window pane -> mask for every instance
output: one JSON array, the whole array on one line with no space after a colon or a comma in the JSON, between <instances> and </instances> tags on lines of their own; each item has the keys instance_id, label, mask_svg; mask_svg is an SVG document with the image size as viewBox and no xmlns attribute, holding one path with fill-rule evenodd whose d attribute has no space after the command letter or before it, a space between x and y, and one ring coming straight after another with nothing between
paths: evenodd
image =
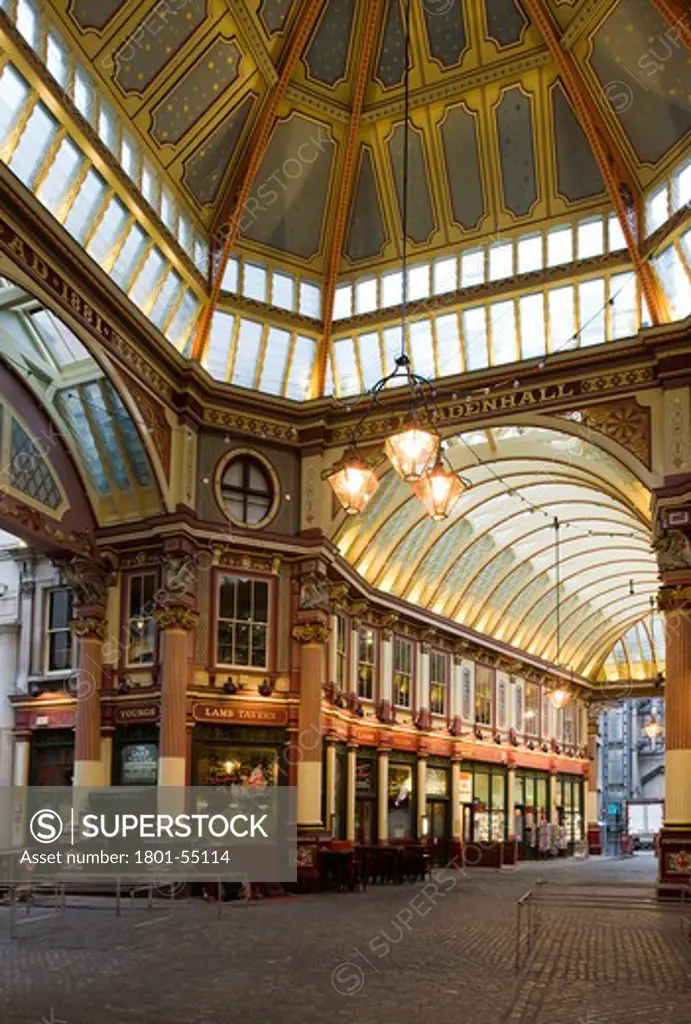
<instances>
[{"instance_id":1,"label":"window pane","mask_svg":"<svg viewBox=\"0 0 691 1024\"><path fill-rule=\"evenodd\" d=\"M134 179L137 177L138 163L138 150L135 142L127 133L123 131L121 145L121 163L123 168L130 178Z\"/></svg>"},{"instance_id":2,"label":"window pane","mask_svg":"<svg viewBox=\"0 0 691 1024\"><path fill-rule=\"evenodd\" d=\"M475 249L461 253L461 283L462 287L466 287L484 283L485 279L485 254L483 249Z\"/></svg>"},{"instance_id":3,"label":"window pane","mask_svg":"<svg viewBox=\"0 0 691 1024\"><path fill-rule=\"evenodd\" d=\"M110 201L97 230L88 247L88 252L99 264L111 250L122 233L128 218L128 213L124 206L117 198L113 197Z\"/></svg>"},{"instance_id":4,"label":"window pane","mask_svg":"<svg viewBox=\"0 0 691 1024\"><path fill-rule=\"evenodd\" d=\"M146 199L154 209L157 209L157 203L158 185L156 173L148 162L144 160L142 171L142 182L141 187L142 193Z\"/></svg>"},{"instance_id":5,"label":"window pane","mask_svg":"<svg viewBox=\"0 0 691 1024\"><path fill-rule=\"evenodd\" d=\"M249 388L253 387L259 358L262 330L262 324L241 318L232 379L232 383Z\"/></svg>"},{"instance_id":6,"label":"window pane","mask_svg":"<svg viewBox=\"0 0 691 1024\"><path fill-rule=\"evenodd\" d=\"M676 174L673 183L674 210L675 210L691 202L691 160Z\"/></svg>"},{"instance_id":7,"label":"window pane","mask_svg":"<svg viewBox=\"0 0 691 1024\"><path fill-rule=\"evenodd\" d=\"M507 278L512 276L513 272L513 243L504 243L492 244L489 248L489 262L490 280L493 281Z\"/></svg>"},{"instance_id":8,"label":"window pane","mask_svg":"<svg viewBox=\"0 0 691 1024\"><path fill-rule=\"evenodd\" d=\"M374 311L377 307L377 282L376 278L370 278L356 282L355 289L355 310L357 314Z\"/></svg>"},{"instance_id":9,"label":"window pane","mask_svg":"<svg viewBox=\"0 0 691 1024\"><path fill-rule=\"evenodd\" d=\"M106 183L95 170L91 169L87 174L71 207L70 211L64 223L65 228L77 241L81 242L86 234L106 193Z\"/></svg>"},{"instance_id":10,"label":"window pane","mask_svg":"<svg viewBox=\"0 0 691 1024\"><path fill-rule=\"evenodd\" d=\"M299 312L304 315L319 319L321 313L321 298L319 286L313 283L304 280L300 282L299 297Z\"/></svg>"},{"instance_id":11,"label":"window pane","mask_svg":"<svg viewBox=\"0 0 691 1024\"><path fill-rule=\"evenodd\" d=\"M60 589L51 592L50 597L50 610L49 621L51 629L64 629L68 627L71 616L71 601L69 591L65 589Z\"/></svg>"},{"instance_id":12,"label":"window pane","mask_svg":"<svg viewBox=\"0 0 691 1024\"><path fill-rule=\"evenodd\" d=\"M74 97L75 105L80 113L91 123L93 124L95 117L95 112L97 96L93 82L90 76L83 67L79 66L76 70L75 74Z\"/></svg>"},{"instance_id":13,"label":"window pane","mask_svg":"<svg viewBox=\"0 0 691 1024\"><path fill-rule=\"evenodd\" d=\"M298 335L295 341L288 382L286 386L286 396L299 400L304 400L310 398L312 387L312 373L315 355L315 341L310 338Z\"/></svg>"},{"instance_id":14,"label":"window pane","mask_svg":"<svg viewBox=\"0 0 691 1024\"><path fill-rule=\"evenodd\" d=\"M434 294L441 294L457 290L458 286L458 263L456 257L436 259L433 265L433 290Z\"/></svg>"},{"instance_id":15,"label":"window pane","mask_svg":"<svg viewBox=\"0 0 691 1024\"><path fill-rule=\"evenodd\" d=\"M266 268L262 266L250 263L245 263L244 268L243 291L244 296L258 301L266 302L268 293L268 273Z\"/></svg>"},{"instance_id":16,"label":"window pane","mask_svg":"<svg viewBox=\"0 0 691 1024\"><path fill-rule=\"evenodd\" d=\"M460 373L462 369L461 361L459 327L457 313L440 316L436 319L438 366L440 376L450 375Z\"/></svg>"},{"instance_id":17,"label":"window pane","mask_svg":"<svg viewBox=\"0 0 691 1024\"><path fill-rule=\"evenodd\" d=\"M402 300L402 271L397 271L392 273L384 274L381 281L382 295L381 302L382 308L386 308L400 304Z\"/></svg>"},{"instance_id":18,"label":"window pane","mask_svg":"<svg viewBox=\"0 0 691 1024\"><path fill-rule=\"evenodd\" d=\"M228 313L216 311L212 320L207 348L202 364L212 377L219 380L226 380L229 372L229 358L232 341L235 317Z\"/></svg>"},{"instance_id":19,"label":"window pane","mask_svg":"<svg viewBox=\"0 0 691 1024\"><path fill-rule=\"evenodd\" d=\"M519 305L520 323L521 355L525 359L543 355L545 351L544 297L543 293L538 293L521 297Z\"/></svg>"},{"instance_id":20,"label":"window pane","mask_svg":"<svg viewBox=\"0 0 691 1024\"><path fill-rule=\"evenodd\" d=\"M614 251L618 251L626 248L626 243L618 216L615 214L610 214L608 221L608 248L610 252Z\"/></svg>"},{"instance_id":21,"label":"window pane","mask_svg":"<svg viewBox=\"0 0 691 1024\"><path fill-rule=\"evenodd\" d=\"M463 316L463 326L465 346L465 356L466 370L471 370L483 368L489 365L488 356L485 308L475 308L464 311Z\"/></svg>"},{"instance_id":22,"label":"window pane","mask_svg":"<svg viewBox=\"0 0 691 1024\"><path fill-rule=\"evenodd\" d=\"M579 320L580 324L579 339L580 346L596 345L605 341L605 288L603 279L593 280L579 284Z\"/></svg>"},{"instance_id":23,"label":"window pane","mask_svg":"<svg viewBox=\"0 0 691 1024\"><path fill-rule=\"evenodd\" d=\"M346 318L352 316L352 286L349 284L345 284L336 288L334 300L334 310L333 314L334 320Z\"/></svg>"},{"instance_id":24,"label":"window pane","mask_svg":"<svg viewBox=\"0 0 691 1024\"><path fill-rule=\"evenodd\" d=\"M68 77L68 54L64 45L55 32L52 30L48 32L47 41L47 46L46 65L50 73L57 82L65 89Z\"/></svg>"},{"instance_id":25,"label":"window pane","mask_svg":"<svg viewBox=\"0 0 691 1024\"><path fill-rule=\"evenodd\" d=\"M168 274L164 284L160 291L155 303L149 314L149 319L159 328L163 327L180 299L184 286L183 279L172 269Z\"/></svg>"},{"instance_id":26,"label":"window pane","mask_svg":"<svg viewBox=\"0 0 691 1024\"><path fill-rule=\"evenodd\" d=\"M548 296L551 336L551 352L557 352L576 347L576 341L574 337L575 329L574 302L574 290L572 286L549 290Z\"/></svg>"},{"instance_id":27,"label":"window pane","mask_svg":"<svg viewBox=\"0 0 691 1024\"><path fill-rule=\"evenodd\" d=\"M222 282L222 289L228 292L237 293L239 277L239 264L237 258L231 256L226 265Z\"/></svg>"},{"instance_id":28,"label":"window pane","mask_svg":"<svg viewBox=\"0 0 691 1024\"><path fill-rule=\"evenodd\" d=\"M43 105L38 103L32 112L11 158L9 166L14 173L27 187L31 188L34 176L40 167L51 143L58 129L57 122Z\"/></svg>"},{"instance_id":29,"label":"window pane","mask_svg":"<svg viewBox=\"0 0 691 1024\"><path fill-rule=\"evenodd\" d=\"M130 291L130 298L140 307L145 306L149 300L164 271L169 265L158 249L154 248L148 255L142 268L139 272Z\"/></svg>"},{"instance_id":30,"label":"window pane","mask_svg":"<svg viewBox=\"0 0 691 1024\"><path fill-rule=\"evenodd\" d=\"M636 282L633 273L614 275L610 280L610 335L612 339L635 336L637 330L636 299Z\"/></svg>"},{"instance_id":31,"label":"window pane","mask_svg":"<svg viewBox=\"0 0 691 1024\"><path fill-rule=\"evenodd\" d=\"M116 118L113 110L106 102L102 100L100 106L99 112L98 131L100 138L112 153L116 153L117 147L117 135L118 135Z\"/></svg>"},{"instance_id":32,"label":"window pane","mask_svg":"<svg viewBox=\"0 0 691 1024\"><path fill-rule=\"evenodd\" d=\"M28 84L9 64L0 75L0 141L7 136L14 125L29 95L30 90Z\"/></svg>"},{"instance_id":33,"label":"window pane","mask_svg":"<svg viewBox=\"0 0 691 1024\"><path fill-rule=\"evenodd\" d=\"M651 234L667 220L669 216L669 201L667 184L665 184L654 192L647 198L646 205L646 230L647 234Z\"/></svg>"},{"instance_id":34,"label":"window pane","mask_svg":"<svg viewBox=\"0 0 691 1024\"><path fill-rule=\"evenodd\" d=\"M428 264L410 267L408 271L408 297L409 301L415 301L429 297L430 291L430 269Z\"/></svg>"},{"instance_id":35,"label":"window pane","mask_svg":"<svg viewBox=\"0 0 691 1024\"><path fill-rule=\"evenodd\" d=\"M569 262L573 259L573 235L571 226L557 228L549 231L547 237L547 260L550 267Z\"/></svg>"},{"instance_id":36,"label":"window pane","mask_svg":"<svg viewBox=\"0 0 691 1024\"><path fill-rule=\"evenodd\" d=\"M379 336L377 332L368 332L357 337L357 351L362 374L363 388L367 391L382 375L381 356L379 346Z\"/></svg>"},{"instance_id":37,"label":"window pane","mask_svg":"<svg viewBox=\"0 0 691 1024\"><path fill-rule=\"evenodd\" d=\"M578 226L578 259L593 257L601 254L604 250L604 227L602 217L580 222Z\"/></svg>"},{"instance_id":38,"label":"window pane","mask_svg":"<svg viewBox=\"0 0 691 1024\"><path fill-rule=\"evenodd\" d=\"M295 309L296 283L294 278L289 275L277 272L273 272L272 277L272 291L271 302L277 307L293 311Z\"/></svg>"},{"instance_id":39,"label":"window pane","mask_svg":"<svg viewBox=\"0 0 691 1024\"><path fill-rule=\"evenodd\" d=\"M516 361L518 357L516 338L515 307L513 300L503 302L493 303L490 308L492 335L492 365Z\"/></svg>"},{"instance_id":40,"label":"window pane","mask_svg":"<svg viewBox=\"0 0 691 1024\"><path fill-rule=\"evenodd\" d=\"M34 3L29 0L18 0L17 4L16 25L19 32L33 49L37 48L39 32L38 19Z\"/></svg>"},{"instance_id":41,"label":"window pane","mask_svg":"<svg viewBox=\"0 0 691 1024\"><path fill-rule=\"evenodd\" d=\"M131 228L110 273L111 278L122 288L126 290L148 244L148 239L143 230L135 223Z\"/></svg>"},{"instance_id":42,"label":"window pane","mask_svg":"<svg viewBox=\"0 0 691 1024\"><path fill-rule=\"evenodd\" d=\"M542 269L543 264L542 245L542 235L532 235L520 238L518 242L518 273L526 273Z\"/></svg>"},{"instance_id":43,"label":"window pane","mask_svg":"<svg viewBox=\"0 0 691 1024\"><path fill-rule=\"evenodd\" d=\"M281 394L282 392L291 337L289 332L276 328L269 328L268 338L259 387L262 391L274 394Z\"/></svg>"},{"instance_id":44,"label":"window pane","mask_svg":"<svg viewBox=\"0 0 691 1024\"><path fill-rule=\"evenodd\" d=\"M675 318L683 318L691 312L691 284L674 245L670 245L657 258L656 265L671 307L672 312Z\"/></svg>"},{"instance_id":45,"label":"window pane","mask_svg":"<svg viewBox=\"0 0 691 1024\"><path fill-rule=\"evenodd\" d=\"M84 159L81 153L71 140L65 138L61 144L51 167L37 192L38 197L45 207L54 213L72 185Z\"/></svg>"}]
</instances>

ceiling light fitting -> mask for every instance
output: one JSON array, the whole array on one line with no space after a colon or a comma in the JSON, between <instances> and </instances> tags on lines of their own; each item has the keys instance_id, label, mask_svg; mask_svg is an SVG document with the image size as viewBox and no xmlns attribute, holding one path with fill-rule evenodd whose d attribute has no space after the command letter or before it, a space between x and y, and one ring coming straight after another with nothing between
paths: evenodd
<instances>
[{"instance_id":1,"label":"ceiling light fitting","mask_svg":"<svg viewBox=\"0 0 691 1024\"><path fill-rule=\"evenodd\" d=\"M386 387L400 385L407 390L409 402L408 414L400 428L385 439L384 452L394 470L403 481L409 483L432 520L443 520L449 516L458 499L469 483L445 463L441 448L441 438L434 424L437 415L435 390L430 380L414 373L407 352L408 318L407 314L408 292L407 244L409 183L410 83L410 28L411 0L406 1L404 93L405 101L402 182L402 272L401 347L393 372L377 381L371 389L368 409L353 429L350 443L341 461L324 475L346 514L354 515L362 512L376 490L379 482L374 466L361 455L358 448L358 439L365 421L379 403L380 394Z\"/></svg>"}]
</instances>

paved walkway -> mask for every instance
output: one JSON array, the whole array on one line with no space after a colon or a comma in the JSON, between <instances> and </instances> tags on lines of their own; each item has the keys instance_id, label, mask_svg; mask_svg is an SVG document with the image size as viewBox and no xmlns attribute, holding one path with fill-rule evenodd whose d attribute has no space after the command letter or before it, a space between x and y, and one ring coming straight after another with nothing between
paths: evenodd
<instances>
[{"instance_id":1,"label":"paved walkway","mask_svg":"<svg viewBox=\"0 0 691 1024\"><path fill-rule=\"evenodd\" d=\"M365 893L266 900L252 905L225 904L219 918L216 906L199 903L147 911L142 900L116 920L112 905L93 899L85 907L68 909L63 925L56 929L43 922L22 926L19 940L7 940L7 910L0 910L0 1021L4 1024L268 1024L325 1024L329 1022L420 1024L594 1024L686 1024L691 1021L691 943L682 935L677 912L657 910L634 912L544 908L535 951L521 972L514 971L516 899L542 875L550 891L567 894L564 887L606 885L641 897L654 880L655 864L650 855L640 854L631 860L558 861L499 872L480 870L442 874L434 885L376 886Z\"/></svg>"}]
</instances>

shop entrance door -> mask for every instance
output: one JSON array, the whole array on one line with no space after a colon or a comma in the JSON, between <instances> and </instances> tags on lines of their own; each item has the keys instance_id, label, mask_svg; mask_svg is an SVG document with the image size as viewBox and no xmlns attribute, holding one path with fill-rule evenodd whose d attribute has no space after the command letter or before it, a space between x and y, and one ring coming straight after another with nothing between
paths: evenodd
<instances>
[{"instance_id":1,"label":"shop entrance door","mask_svg":"<svg viewBox=\"0 0 691 1024\"><path fill-rule=\"evenodd\" d=\"M70 745L40 745L36 744L32 753L30 777L32 786L51 787L68 787L72 785L72 781L74 762L74 747Z\"/></svg>"},{"instance_id":2,"label":"shop entrance door","mask_svg":"<svg viewBox=\"0 0 691 1024\"><path fill-rule=\"evenodd\" d=\"M355 804L355 839L356 843L364 845L373 845L376 840L375 816L376 812L376 801L368 799L356 799Z\"/></svg>"},{"instance_id":3,"label":"shop entrance door","mask_svg":"<svg viewBox=\"0 0 691 1024\"><path fill-rule=\"evenodd\" d=\"M450 858L449 815L449 806L448 801L427 799L427 812L429 820L429 840L431 849L432 863L436 866L442 866L448 862Z\"/></svg>"}]
</instances>

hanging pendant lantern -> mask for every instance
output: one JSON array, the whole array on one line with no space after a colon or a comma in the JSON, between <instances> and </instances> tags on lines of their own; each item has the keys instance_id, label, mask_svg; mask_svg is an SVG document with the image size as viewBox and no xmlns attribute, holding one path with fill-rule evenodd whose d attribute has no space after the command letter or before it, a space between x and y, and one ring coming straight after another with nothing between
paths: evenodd
<instances>
[{"instance_id":1,"label":"hanging pendant lantern","mask_svg":"<svg viewBox=\"0 0 691 1024\"><path fill-rule=\"evenodd\" d=\"M571 698L570 692L565 687L559 687L550 691L548 695L550 702L555 709L562 709L568 704Z\"/></svg>"},{"instance_id":2,"label":"hanging pendant lantern","mask_svg":"<svg viewBox=\"0 0 691 1024\"><path fill-rule=\"evenodd\" d=\"M331 473L327 476L327 480L341 506L347 514L354 515L362 512L368 502L376 491L379 482L376 473L373 468L366 463L354 448L346 452L343 459Z\"/></svg>"},{"instance_id":3,"label":"hanging pendant lantern","mask_svg":"<svg viewBox=\"0 0 691 1024\"><path fill-rule=\"evenodd\" d=\"M653 742L662 735L663 729L662 725L652 713L649 719L642 728L642 730L647 737Z\"/></svg>"},{"instance_id":4,"label":"hanging pendant lantern","mask_svg":"<svg viewBox=\"0 0 691 1024\"><path fill-rule=\"evenodd\" d=\"M402 431L387 438L384 445L384 450L397 474L406 482L415 482L431 471L437 461L440 445L439 435L434 431L424 427L412 420Z\"/></svg>"},{"instance_id":5,"label":"hanging pendant lantern","mask_svg":"<svg viewBox=\"0 0 691 1024\"><path fill-rule=\"evenodd\" d=\"M425 507L428 515L433 521L440 521L448 518L463 492L470 485L459 474L445 467L440 458L433 469L419 480L413 484L413 490Z\"/></svg>"}]
</instances>

